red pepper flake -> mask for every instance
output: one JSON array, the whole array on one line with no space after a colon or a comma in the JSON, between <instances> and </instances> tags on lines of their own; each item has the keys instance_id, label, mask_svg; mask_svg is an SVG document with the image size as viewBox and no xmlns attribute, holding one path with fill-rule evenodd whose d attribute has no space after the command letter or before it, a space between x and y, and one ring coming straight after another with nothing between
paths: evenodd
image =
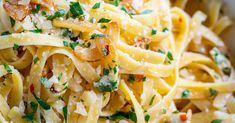
<instances>
[{"instance_id":1,"label":"red pepper flake","mask_svg":"<svg viewBox=\"0 0 235 123\"><path fill-rule=\"evenodd\" d=\"M188 118L187 118L186 114L180 114L180 117L181 121L185 122Z\"/></svg>"},{"instance_id":2,"label":"red pepper flake","mask_svg":"<svg viewBox=\"0 0 235 123\"><path fill-rule=\"evenodd\" d=\"M32 83L30 86L30 92L33 93L35 88L34 89L34 85Z\"/></svg>"}]
</instances>

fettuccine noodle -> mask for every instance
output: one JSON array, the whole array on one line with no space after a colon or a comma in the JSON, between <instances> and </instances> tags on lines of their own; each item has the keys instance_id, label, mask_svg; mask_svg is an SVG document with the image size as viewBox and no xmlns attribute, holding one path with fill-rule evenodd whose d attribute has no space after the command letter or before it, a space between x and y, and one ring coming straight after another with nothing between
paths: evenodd
<instances>
[{"instance_id":1,"label":"fettuccine noodle","mask_svg":"<svg viewBox=\"0 0 235 123\"><path fill-rule=\"evenodd\" d=\"M227 54L228 52L224 43L219 36L224 30L232 24L232 20L223 11L223 2L216 0L198 0L192 1L182 0L76 0L0 0L0 119L0 123L110 123L114 122L127 123L235 123L235 83L234 70Z\"/></svg>"}]
</instances>

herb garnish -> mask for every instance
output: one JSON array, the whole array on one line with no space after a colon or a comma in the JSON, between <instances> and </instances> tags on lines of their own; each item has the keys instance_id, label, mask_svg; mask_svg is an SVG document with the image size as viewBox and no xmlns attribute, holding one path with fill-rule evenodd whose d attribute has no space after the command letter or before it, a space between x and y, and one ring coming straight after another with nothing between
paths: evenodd
<instances>
[{"instance_id":1,"label":"herb garnish","mask_svg":"<svg viewBox=\"0 0 235 123\"><path fill-rule=\"evenodd\" d=\"M100 4L102 3L99 2L95 4L92 8L92 9L96 9L100 8Z\"/></svg>"}]
</instances>

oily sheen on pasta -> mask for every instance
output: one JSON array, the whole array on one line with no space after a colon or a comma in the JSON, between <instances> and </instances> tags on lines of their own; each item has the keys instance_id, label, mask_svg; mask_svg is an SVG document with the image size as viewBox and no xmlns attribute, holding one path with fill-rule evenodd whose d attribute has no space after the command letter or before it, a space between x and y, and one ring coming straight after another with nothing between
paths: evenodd
<instances>
[{"instance_id":1,"label":"oily sheen on pasta","mask_svg":"<svg viewBox=\"0 0 235 123\"><path fill-rule=\"evenodd\" d=\"M223 10L223 1L217 0L112 0L0 0L0 119L0 123L235 123L235 100L234 96L235 86L234 71L225 45L219 36L232 22Z\"/></svg>"}]
</instances>

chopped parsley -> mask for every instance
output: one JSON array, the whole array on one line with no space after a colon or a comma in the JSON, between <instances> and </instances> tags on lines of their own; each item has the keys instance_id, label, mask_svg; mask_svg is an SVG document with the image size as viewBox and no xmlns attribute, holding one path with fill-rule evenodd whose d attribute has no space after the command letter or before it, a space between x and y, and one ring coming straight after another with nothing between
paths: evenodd
<instances>
[{"instance_id":1,"label":"chopped parsley","mask_svg":"<svg viewBox=\"0 0 235 123\"><path fill-rule=\"evenodd\" d=\"M109 79L107 76L103 76L99 81L100 82L97 82L93 85L101 92L111 92L117 88L117 82Z\"/></svg>"},{"instance_id":2,"label":"chopped parsley","mask_svg":"<svg viewBox=\"0 0 235 123\"><path fill-rule=\"evenodd\" d=\"M39 60L38 56L37 58L36 56L33 60L34 64L36 64Z\"/></svg>"},{"instance_id":3,"label":"chopped parsley","mask_svg":"<svg viewBox=\"0 0 235 123\"><path fill-rule=\"evenodd\" d=\"M11 27L14 27L16 21L11 17L10 18Z\"/></svg>"},{"instance_id":4,"label":"chopped parsley","mask_svg":"<svg viewBox=\"0 0 235 123\"><path fill-rule=\"evenodd\" d=\"M108 54L108 49L106 48L102 48L102 52L104 56L107 56Z\"/></svg>"},{"instance_id":5,"label":"chopped parsley","mask_svg":"<svg viewBox=\"0 0 235 123\"><path fill-rule=\"evenodd\" d=\"M49 78L43 77L42 77L39 79L42 84L43 84L45 88L49 88L53 85L52 84L48 79Z\"/></svg>"},{"instance_id":6,"label":"chopped parsley","mask_svg":"<svg viewBox=\"0 0 235 123\"><path fill-rule=\"evenodd\" d=\"M153 12L153 10L147 10L149 9L143 11L139 14L149 14Z\"/></svg>"},{"instance_id":7,"label":"chopped parsley","mask_svg":"<svg viewBox=\"0 0 235 123\"><path fill-rule=\"evenodd\" d=\"M220 119L215 119L210 122L212 123L222 123L222 120Z\"/></svg>"},{"instance_id":8,"label":"chopped parsley","mask_svg":"<svg viewBox=\"0 0 235 123\"><path fill-rule=\"evenodd\" d=\"M145 116L145 121L148 122L150 118L150 115L148 114L146 115Z\"/></svg>"},{"instance_id":9,"label":"chopped parsley","mask_svg":"<svg viewBox=\"0 0 235 123\"><path fill-rule=\"evenodd\" d=\"M49 15L47 18L47 20L52 20L56 18L63 17L65 14L65 10L61 9L57 11L53 14L55 15Z\"/></svg>"},{"instance_id":10,"label":"chopped parsley","mask_svg":"<svg viewBox=\"0 0 235 123\"><path fill-rule=\"evenodd\" d=\"M103 68L103 75L109 75L109 71L110 73L109 69Z\"/></svg>"},{"instance_id":11,"label":"chopped parsley","mask_svg":"<svg viewBox=\"0 0 235 123\"><path fill-rule=\"evenodd\" d=\"M63 41L63 45L66 47L70 46L68 45L70 44L66 41Z\"/></svg>"},{"instance_id":12,"label":"chopped parsley","mask_svg":"<svg viewBox=\"0 0 235 123\"><path fill-rule=\"evenodd\" d=\"M151 35L156 35L157 31L156 29L152 29L151 31Z\"/></svg>"},{"instance_id":13,"label":"chopped parsley","mask_svg":"<svg viewBox=\"0 0 235 123\"><path fill-rule=\"evenodd\" d=\"M174 60L173 57L172 52L170 51L168 51L167 56L167 57L166 61L170 64L172 63L170 62Z\"/></svg>"},{"instance_id":14,"label":"chopped parsley","mask_svg":"<svg viewBox=\"0 0 235 123\"><path fill-rule=\"evenodd\" d=\"M129 74L128 77L127 81L132 83L135 82L135 76L133 74Z\"/></svg>"},{"instance_id":15,"label":"chopped parsley","mask_svg":"<svg viewBox=\"0 0 235 123\"><path fill-rule=\"evenodd\" d=\"M180 112L177 110L172 112L174 114L178 114Z\"/></svg>"},{"instance_id":16,"label":"chopped parsley","mask_svg":"<svg viewBox=\"0 0 235 123\"><path fill-rule=\"evenodd\" d=\"M162 114L166 114L167 112L167 110L166 109L162 109Z\"/></svg>"},{"instance_id":17,"label":"chopped parsley","mask_svg":"<svg viewBox=\"0 0 235 123\"><path fill-rule=\"evenodd\" d=\"M127 10L125 6L121 6L121 10L128 14L132 19L132 15L135 15L133 13Z\"/></svg>"},{"instance_id":18,"label":"chopped parsley","mask_svg":"<svg viewBox=\"0 0 235 123\"><path fill-rule=\"evenodd\" d=\"M186 89L186 90L183 91L181 97L184 98L188 98L190 93L190 91Z\"/></svg>"},{"instance_id":19,"label":"chopped parsley","mask_svg":"<svg viewBox=\"0 0 235 123\"><path fill-rule=\"evenodd\" d=\"M14 43L13 49L16 50L20 47L18 44Z\"/></svg>"},{"instance_id":20,"label":"chopped parsley","mask_svg":"<svg viewBox=\"0 0 235 123\"><path fill-rule=\"evenodd\" d=\"M106 35L102 34L99 34L95 33L93 34L92 34L90 39L95 39L97 37L104 37Z\"/></svg>"},{"instance_id":21,"label":"chopped parsley","mask_svg":"<svg viewBox=\"0 0 235 123\"><path fill-rule=\"evenodd\" d=\"M8 73L12 73L12 70L8 64L3 64L4 68L7 72Z\"/></svg>"},{"instance_id":22,"label":"chopped parsley","mask_svg":"<svg viewBox=\"0 0 235 123\"><path fill-rule=\"evenodd\" d=\"M118 66L115 66L113 69L114 74L116 74L118 70Z\"/></svg>"},{"instance_id":23,"label":"chopped parsley","mask_svg":"<svg viewBox=\"0 0 235 123\"><path fill-rule=\"evenodd\" d=\"M218 91L211 88L209 90L209 96L211 97L215 97L216 95L217 97Z\"/></svg>"},{"instance_id":24,"label":"chopped parsley","mask_svg":"<svg viewBox=\"0 0 235 123\"><path fill-rule=\"evenodd\" d=\"M147 77L145 75L142 80L144 83L147 79Z\"/></svg>"},{"instance_id":25,"label":"chopped parsley","mask_svg":"<svg viewBox=\"0 0 235 123\"><path fill-rule=\"evenodd\" d=\"M67 123L68 111L68 110L67 106L64 106L62 110L63 110L63 112L65 123Z\"/></svg>"},{"instance_id":26,"label":"chopped parsley","mask_svg":"<svg viewBox=\"0 0 235 123\"><path fill-rule=\"evenodd\" d=\"M32 121L34 123L35 122L34 117L35 112L36 113L38 106L38 104L34 102L30 102L30 107L31 105L32 112L25 114L27 115L22 116L22 118L27 120L28 121Z\"/></svg>"},{"instance_id":27,"label":"chopped parsley","mask_svg":"<svg viewBox=\"0 0 235 123\"><path fill-rule=\"evenodd\" d=\"M111 20L110 19L102 18L97 22L100 23L109 23Z\"/></svg>"},{"instance_id":28,"label":"chopped parsley","mask_svg":"<svg viewBox=\"0 0 235 123\"><path fill-rule=\"evenodd\" d=\"M109 3L115 6L119 6L120 0L113 0Z\"/></svg>"},{"instance_id":29,"label":"chopped parsley","mask_svg":"<svg viewBox=\"0 0 235 123\"><path fill-rule=\"evenodd\" d=\"M118 120L129 119L134 122L137 122L137 118L135 112L130 111L128 112L124 112L118 111L117 113L113 114L113 115L108 117L109 120L113 121Z\"/></svg>"},{"instance_id":30,"label":"chopped parsley","mask_svg":"<svg viewBox=\"0 0 235 123\"><path fill-rule=\"evenodd\" d=\"M154 95L151 99L149 105L152 105L156 95Z\"/></svg>"},{"instance_id":31,"label":"chopped parsley","mask_svg":"<svg viewBox=\"0 0 235 123\"><path fill-rule=\"evenodd\" d=\"M37 97L35 93L33 93L34 98L35 98L41 107L45 110L49 110L51 108L49 104L43 100L41 98Z\"/></svg>"},{"instance_id":32,"label":"chopped parsley","mask_svg":"<svg viewBox=\"0 0 235 123\"><path fill-rule=\"evenodd\" d=\"M169 31L168 28L165 28L161 31L165 32Z\"/></svg>"},{"instance_id":33,"label":"chopped parsley","mask_svg":"<svg viewBox=\"0 0 235 123\"><path fill-rule=\"evenodd\" d=\"M62 75L64 74L60 73L57 79L60 81L62 79Z\"/></svg>"},{"instance_id":34,"label":"chopped parsley","mask_svg":"<svg viewBox=\"0 0 235 123\"><path fill-rule=\"evenodd\" d=\"M94 23L95 22L95 18L91 18L89 21L90 23Z\"/></svg>"},{"instance_id":35,"label":"chopped parsley","mask_svg":"<svg viewBox=\"0 0 235 123\"><path fill-rule=\"evenodd\" d=\"M46 11L42 10L41 13L42 16L47 16L47 15Z\"/></svg>"},{"instance_id":36,"label":"chopped parsley","mask_svg":"<svg viewBox=\"0 0 235 123\"><path fill-rule=\"evenodd\" d=\"M92 9L96 9L100 8L100 4L102 3L99 2L95 4L92 8Z\"/></svg>"},{"instance_id":37,"label":"chopped parsley","mask_svg":"<svg viewBox=\"0 0 235 123\"><path fill-rule=\"evenodd\" d=\"M34 14L38 13L41 7L41 5L40 4L36 4L35 6L36 7L32 9L31 12L33 14Z\"/></svg>"},{"instance_id":38,"label":"chopped parsley","mask_svg":"<svg viewBox=\"0 0 235 123\"><path fill-rule=\"evenodd\" d=\"M2 31L1 36L13 34L11 32L7 31L4 32L3 33Z\"/></svg>"},{"instance_id":39,"label":"chopped parsley","mask_svg":"<svg viewBox=\"0 0 235 123\"><path fill-rule=\"evenodd\" d=\"M76 49L74 48L80 44L77 42L71 42L69 46L74 50Z\"/></svg>"},{"instance_id":40,"label":"chopped parsley","mask_svg":"<svg viewBox=\"0 0 235 123\"><path fill-rule=\"evenodd\" d=\"M33 30L29 30L30 32L37 33L42 33L42 29L39 29L37 28Z\"/></svg>"},{"instance_id":41,"label":"chopped parsley","mask_svg":"<svg viewBox=\"0 0 235 123\"><path fill-rule=\"evenodd\" d=\"M145 48L148 50L150 48L150 44L146 44Z\"/></svg>"},{"instance_id":42,"label":"chopped parsley","mask_svg":"<svg viewBox=\"0 0 235 123\"><path fill-rule=\"evenodd\" d=\"M84 14L83 8L81 6L79 2L71 2L70 5L70 12L71 12L73 17L78 17Z\"/></svg>"},{"instance_id":43,"label":"chopped parsley","mask_svg":"<svg viewBox=\"0 0 235 123\"><path fill-rule=\"evenodd\" d=\"M62 36L67 37L73 37L73 34L69 29L65 28L66 29L62 29Z\"/></svg>"}]
</instances>

